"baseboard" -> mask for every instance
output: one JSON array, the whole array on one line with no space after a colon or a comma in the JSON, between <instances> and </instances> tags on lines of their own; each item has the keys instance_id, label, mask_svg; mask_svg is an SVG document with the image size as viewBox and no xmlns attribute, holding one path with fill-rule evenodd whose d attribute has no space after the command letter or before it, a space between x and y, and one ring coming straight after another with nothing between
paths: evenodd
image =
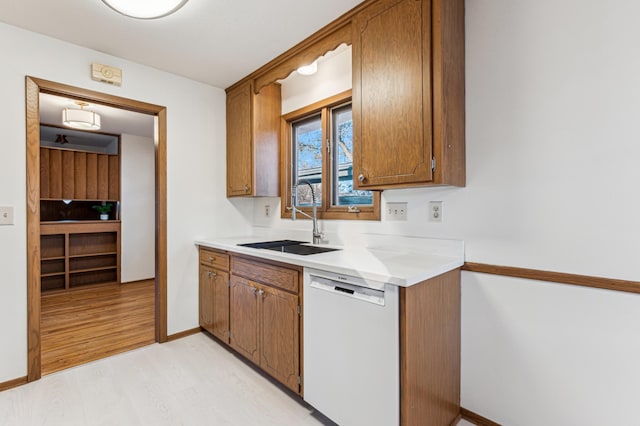
<instances>
[{"instance_id":1,"label":"baseboard","mask_svg":"<svg viewBox=\"0 0 640 426\"><path fill-rule=\"evenodd\" d=\"M500 424L462 407L461 406L460 410L461 418L478 426L501 426Z\"/></svg>"},{"instance_id":2,"label":"baseboard","mask_svg":"<svg viewBox=\"0 0 640 426\"><path fill-rule=\"evenodd\" d=\"M189 336L195 334L202 332L200 327L197 327L192 329L187 330L167 336L167 342L172 341Z\"/></svg>"},{"instance_id":3,"label":"baseboard","mask_svg":"<svg viewBox=\"0 0 640 426\"><path fill-rule=\"evenodd\" d=\"M27 384L27 376L24 376L19 378L0 383L0 392L3 391L22 385Z\"/></svg>"}]
</instances>

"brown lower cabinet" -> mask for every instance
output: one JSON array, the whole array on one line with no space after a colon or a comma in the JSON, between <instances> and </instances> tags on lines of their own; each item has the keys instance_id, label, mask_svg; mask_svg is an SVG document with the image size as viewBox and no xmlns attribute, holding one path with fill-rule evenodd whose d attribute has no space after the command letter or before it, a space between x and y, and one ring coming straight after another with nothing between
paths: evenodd
<instances>
[{"instance_id":1,"label":"brown lower cabinet","mask_svg":"<svg viewBox=\"0 0 640 426\"><path fill-rule=\"evenodd\" d=\"M302 395L301 342L301 292L302 267L239 255L202 247L200 251L200 326L291 390ZM460 403L460 270L456 269L412 286L400 289L399 311L400 363L400 415L399 424L404 426L423 425L448 425L458 416Z\"/></svg>"},{"instance_id":2,"label":"brown lower cabinet","mask_svg":"<svg viewBox=\"0 0 640 426\"><path fill-rule=\"evenodd\" d=\"M200 248L200 315L200 326L228 345L238 353L258 366L264 371L296 393L301 393L300 344L300 282L302 269L296 266L260 260L248 257L238 256L210 249ZM225 264L231 267L224 271Z\"/></svg>"}]
</instances>

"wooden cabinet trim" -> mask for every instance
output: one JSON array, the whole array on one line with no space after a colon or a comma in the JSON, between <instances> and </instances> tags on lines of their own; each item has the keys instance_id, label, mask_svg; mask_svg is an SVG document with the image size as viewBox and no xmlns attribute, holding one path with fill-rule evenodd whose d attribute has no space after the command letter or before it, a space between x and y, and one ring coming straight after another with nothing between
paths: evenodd
<instances>
[{"instance_id":1,"label":"wooden cabinet trim","mask_svg":"<svg viewBox=\"0 0 640 426\"><path fill-rule=\"evenodd\" d=\"M224 252L206 248L200 248L199 253L199 264L205 265L227 271L229 270L229 255Z\"/></svg>"},{"instance_id":2,"label":"wooden cabinet trim","mask_svg":"<svg viewBox=\"0 0 640 426\"><path fill-rule=\"evenodd\" d=\"M274 287L280 288L290 292L299 293L299 280L300 274L299 270L280 265L271 264L249 258L245 258L236 256L231 256L231 268L232 274L242 276L251 280Z\"/></svg>"},{"instance_id":3,"label":"wooden cabinet trim","mask_svg":"<svg viewBox=\"0 0 640 426\"><path fill-rule=\"evenodd\" d=\"M314 59L343 43L350 44L350 25L354 16L377 0L365 0L305 39L288 50L226 89L227 93L248 82L256 82L255 90L257 94L265 86L289 74L300 66L306 64L309 57Z\"/></svg>"}]
</instances>

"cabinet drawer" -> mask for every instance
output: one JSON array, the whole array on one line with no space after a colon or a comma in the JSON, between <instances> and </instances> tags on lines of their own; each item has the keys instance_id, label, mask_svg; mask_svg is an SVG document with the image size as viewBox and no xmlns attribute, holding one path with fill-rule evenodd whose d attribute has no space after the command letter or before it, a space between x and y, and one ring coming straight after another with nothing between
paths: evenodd
<instances>
[{"instance_id":1,"label":"cabinet drawer","mask_svg":"<svg viewBox=\"0 0 640 426\"><path fill-rule=\"evenodd\" d=\"M228 254L210 249L200 248L199 255L199 260L200 264L204 265L218 268L227 271L229 270L229 256Z\"/></svg>"},{"instance_id":2,"label":"cabinet drawer","mask_svg":"<svg viewBox=\"0 0 640 426\"><path fill-rule=\"evenodd\" d=\"M231 262L232 273L249 279L254 281L296 293L299 291L299 274L297 270L290 269L278 266L263 263L249 259L236 257L232 257Z\"/></svg>"}]
</instances>

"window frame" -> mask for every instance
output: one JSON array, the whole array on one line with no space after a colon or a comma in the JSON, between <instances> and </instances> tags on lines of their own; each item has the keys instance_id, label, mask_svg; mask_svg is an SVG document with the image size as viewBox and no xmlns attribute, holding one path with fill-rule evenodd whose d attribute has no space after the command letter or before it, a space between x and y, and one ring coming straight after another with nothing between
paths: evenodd
<instances>
[{"instance_id":1,"label":"window frame","mask_svg":"<svg viewBox=\"0 0 640 426\"><path fill-rule=\"evenodd\" d=\"M292 124L319 113L321 118L321 127L323 132L322 145L322 203L317 205L317 218L325 220L374 220L379 221L381 217L380 196L380 191L372 190L373 196L373 204L369 206L358 205L358 212L349 212L349 206L332 206L332 188L334 183L332 175L333 149L330 154L327 150L327 144L332 135L331 110L352 102L352 91L348 90L281 116L281 153L280 157L281 167L281 218L291 218L291 198L293 167L292 158ZM306 213L311 214L313 207L297 207ZM296 217L307 219L302 214Z\"/></svg>"}]
</instances>

